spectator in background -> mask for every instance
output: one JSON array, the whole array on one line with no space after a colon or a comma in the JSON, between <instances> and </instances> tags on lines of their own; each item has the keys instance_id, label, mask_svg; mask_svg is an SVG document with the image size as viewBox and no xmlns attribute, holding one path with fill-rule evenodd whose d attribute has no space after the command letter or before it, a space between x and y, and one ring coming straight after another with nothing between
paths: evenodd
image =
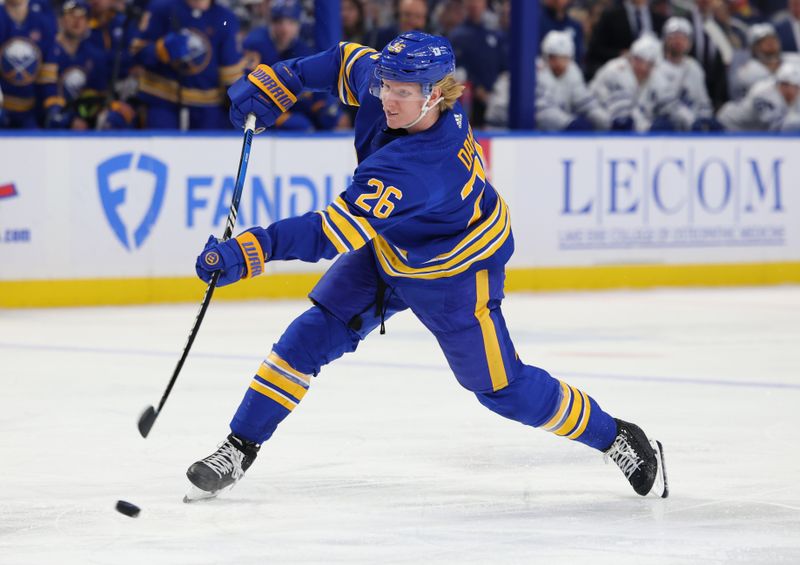
<instances>
[{"instance_id":1,"label":"spectator in background","mask_svg":"<svg viewBox=\"0 0 800 565\"><path fill-rule=\"evenodd\" d=\"M367 37L365 17L364 5L362 0L341 0L342 38L341 40L366 45L368 40Z\"/></svg>"},{"instance_id":2,"label":"spectator in background","mask_svg":"<svg viewBox=\"0 0 800 565\"><path fill-rule=\"evenodd\" d=\"M661 59L661 44L655 36L646 34L634 41L628 53L612 60L603 65L594 76L589 86L590 90L609 114L611 119L611 129L619 131L637 131L641 132L649 130L651 125L641 109L653 69Z\"/></svg>"},{"instance_id":3,"label":"spectator in background","mask_svg":"<svg viewBox=\"0 0 800 565\"><path fill-rule=\"evenodd\" d=\"M501 32L490 28L486 21L497 21L488 12L487 0L465 0L466 19L463 24L454 29L449 38L454 50L455 58L459 65L456 73L466 75L465 95L470 101L465 109L470 115L469 120L474 127L481 127L485 124L484 116L489 97L499 74L505 70L507 57Z\"/></svg>"},{"instance_id":4,"label":"spectator in background","mask_svg":"<svg viewBox=\"0 0 800 565\"><path fill-rule=\"evenodd\" d=\"M763 79L754 85L743 100L727 102L717 114L717 119L728 131L800 131L800 106L797 93L800 92L800 69L791 63L783 63L773 77Z\"/></svg>"},{"instance_id":5,"label":"spectator in background","mask_svg":"<svg viewBox=\"0 0 800 565\"><path fill-rule=\"evenodd\" d=\"M397 23L383 27L377 30L374 42L371 46L380 51L385 46L399 34L410 31L426 31L427 27L428 7L427 0L399 0L397 10Z\"/></svg>"},{"instance_id":6,"label":"spectator in background","mask_svg":"<svg viewBox=\"0 0 800 565\"><path fill-rule=\"evenodd\" d=\"M64 101L57 96L56 84L58 69L54 57L52 24L40 10L31 10L28 0L6 0L5 4L0 6L0 88L4 93L3 127L19 129L37 128L42 122L46 123L62 112Z\"/></svg>"},{"instance_id":7,"label":"spectator in background","mask_svg":"<svg viewBox=\"0 0 800 565\"><path fill-rule=\"evenodd\" d=\"M573 40L575 48L575 62L581 67L583 67L585 54L584 49L584 41L582 25L568 14L568 10L572 0L541 0L540 27L540 38L544 38L550 31L565 31L569 33Z\"/></svg>"},{"instance_id":8,"label":"spectator in background","mask_svg":"<svg viewBox=\"0 0 800 565\"><path fill-rule=\"evenodd\" d=\"M434 9L432 18L434 30L438 35L449 36L454 29L462 24L466 18L466 14L463 0L443 0L438 3Z\"/></svg>"},{"instance_id":9,"label":"spectator in background","mask_svg":"<svg viewBox=\"0 0 800 565\"><path fill-rule=\"evenodd\" d=\"M587 77L591 78L598 69L608 61L624 54L628 50L635 39L646 33L660 35L666 18L661 14L653 10L648 0L624 0L621 4L612 6L603 11L592 33L587 53L586 68Z\"/></svg>"},{"instance_id":10,"label":"spectator in background","mask_svg":"<svg viewBox=\"0 0 800 565\"><path fill-rule=\"evenodd\" d=\"M172 0L151 3L142 20L137 38L132 42L131 49L135 62L145 68L139 80L139 96L146 105L146 127L150 129L229 129L230 125L224 103L224 90L241 76L243 69L242 57L237 44L238 22L230 10L208 0Z\"/></svg>"},{"instance_id":11,"label":"spectator in background","mask_svg":"<svg viewBox=\"0 0 800 565\"><path fill-rule=\"evenodd\" d=\"M299 0L273 0L270 13L272 22L269 28L263 26L253 29L243 41L245 68L249 72L261 63L271 65L281 60L309 56L315 51L300 38L302 7ZM302 93L290 111L283 113L273 126L278 129L298 131L329 130L341 126L342 110L336 98L325 92L307 92Z\"/></svg>"},{"instance_id":12,"label":"spectator in background","mask_svg":"<svg viewBox=\"0 0 800 565\"><path fill-rule=\"evenodd\" d=\"M672 16L663 27L663 48L664 59L654 69L643 99L645 116L652 122L651 131L703 131L720 129L713 117L710 99L706 90L704 73L700 64L689 55L693 30L687 19Z\"/></svg>"},{"instance_id":13,"label":"spectator in background","mask_svg":"<svg viewBox=\"0 0 800 565\"><path fill-rule=\"evenodd\" d=\"M547 131L608 130L611 121L608 113L587 88L582 73L574 60L574 44L571 36L568 32L552 31L547 34L542 42L541 50L542 56L537 62L537 74L535 114L537 129ZM508 122L509 88L509 72L503 72L496 82L488 106L486 116L490 126L506 127Z\"/></svg>"},{"instance_id":14,"label":"spectator in background","mask_svg":"<svg viewBox=\"0 0 800 565\"><path fill-rule=\"evenodd\" d=\"M59 69L58 82L58 95L66 101L64 109L59 116L51 120L49 127L82 130L93 128L98 114L105 102L107 89L109 85L109 68L107 54L95 48L89 37L88 6L84 0L68 0L63 4L59 33L56 38L54 57Z\"/></svg>"},{"instance_id":15,"label":"spectator in background","mask_svg":"<svg viewBox=\"0 0 800 565\"><path fill-rule=\"evenodd\" d=\"M788 0L788 14L786 18L777 23L775 27L781 46L783 52L800 52L800 0Z\"/></svg>"},{"instance_id":16,"label":"spectator in background","mask_svg":"<svg viewBox=\"0 0 800 565\"><path fill-rule=\"evenodd\" d=\"M676 15L684 17L692 23L694 35L690 55L699 62L705 74L706 86L715 111L729 99L728 78L728 68L732 61L734 48L727 36L721 23L717 20L714 6L720 0L678 0L674 5Z\"/></svg>"},{"instance_id":17,"label":"spectator in background","mask_svg":"<svg viewBox=\"0 0 800 565\"><path fill-rule=\"evenodd\" d=\"M737 100L743 98L755 83L775 73L782 62L781 46L774 27L769 22L752 25L749 32L750 52L750 59L732 71L731 86L732 99Z\"/></svg>"}]
</instances>

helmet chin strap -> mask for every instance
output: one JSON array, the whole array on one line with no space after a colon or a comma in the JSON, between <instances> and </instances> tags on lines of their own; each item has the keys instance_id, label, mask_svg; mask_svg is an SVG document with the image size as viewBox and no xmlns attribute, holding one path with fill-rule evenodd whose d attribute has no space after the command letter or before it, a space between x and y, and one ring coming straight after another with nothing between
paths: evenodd
<instances>
[{"instance_id":1,"label":"helmet chin strap","mask_svg":"<svg viewBox=\"0 0 800 565\"><path fill-rule=\"evenodd\" d=\"M414 120L408 124L401 126L401 129L407 129L412 127L425 117L429 111L433 109L437 104L444 99L441 97L429 107L428 103L430 100L432 94L426 95L425 101L420 112L419 116Z\"/></svg>"}]
</instances>

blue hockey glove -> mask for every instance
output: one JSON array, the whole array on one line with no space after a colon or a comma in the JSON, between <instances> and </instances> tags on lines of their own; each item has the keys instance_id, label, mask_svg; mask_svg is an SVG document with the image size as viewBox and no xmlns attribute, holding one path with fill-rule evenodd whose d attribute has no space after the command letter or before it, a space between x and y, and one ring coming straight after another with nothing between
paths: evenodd
<instances>
[{"instance_id":1,"label":"blue hockey glove","mask_svg":"<svg viewBox=\"0 0 800 565\"><path fill-rule=\"evenodd\" d=\"M218 281L218 286L224 286L238 281L243 278L249 278L260 275L264 269L265 258L259 242L251 232L244 232L237 237L224 241L219 240L214 235L210 236L196 262L196 271L199 278L205 282L209 282L215 271L221 271Z\"/></svg>"},{"instance_id":2,"label":"blue hockey glove","mask_svg":"<svg viewBox=\"0 0 800 565\"><path fill-rule=\"evenodd\" d=\"M70 116L66 113L61 105L55 104L46 109L45 126L48 129L65 129L69 127L70 123Z\"/></svg>"},{"instance_id":3,"label":"blue hockey glove","mask_svg":"<svg viewBox=\"0 0 800 565\"><path fill-rule=\"evenodd\" d=\"M278 63L273 67L263 64L257 66L255 70L245 77L241 78L228 89L228 95L231 101L230 114L231 121L236 128L243 128L247 114L252 113L256 114L256 126L257 130L272 126L280 116L288 110L296 102L297 98L303 87L299 79L291 69L283 63Z\"/></svg>"},{"instance_id":4,"label":"blue hockey glove","mask_svg":"<svg viewBox=\"0 0 800 565\"><path fill-rule=\"evenodd\" d=\"M158 59L165 63L173 61L181 61L189 55L189 35L179 32L170 32L156 42L156 52Z\"/></svg>"},{"instance_id":5,"label":"blue hockey glove","mask_svg":"<svg viewBox=\"0 0 800 565\"><path fill-rule=\"evenodd\" d=\"M632 116L621 116L613 119L611 125L611 131L632 131L634 128L634 122Z\"/></svg>"},{"instance_id":6,"label":"blue hockey glove","mask_svg":"<svg viewBox=\"0 0 800 565\"><path fill-rule=\"evenodd\" d=\"M590 131L594 130L594 126L588 119L583 116L578 116L569 123L564 129L564 131Z\"/></svg>"}]
</instances>

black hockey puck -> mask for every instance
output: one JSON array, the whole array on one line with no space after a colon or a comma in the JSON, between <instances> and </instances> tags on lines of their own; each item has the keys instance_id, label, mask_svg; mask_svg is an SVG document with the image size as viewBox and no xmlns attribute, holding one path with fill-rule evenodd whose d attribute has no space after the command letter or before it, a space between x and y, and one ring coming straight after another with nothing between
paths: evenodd
<instances>
[{"instance_id":1,"label":"black hockey puck","mask_svg":"<svg viewBox=\"0 0 800 565\"><path fill-rule=\"evenodd\" d=\"M118 500L116 504L115 509L119 512L127 516L134 518L138 517L141 511L139 507L129 502L122 500Z\"/></svg>"}]
</instances>

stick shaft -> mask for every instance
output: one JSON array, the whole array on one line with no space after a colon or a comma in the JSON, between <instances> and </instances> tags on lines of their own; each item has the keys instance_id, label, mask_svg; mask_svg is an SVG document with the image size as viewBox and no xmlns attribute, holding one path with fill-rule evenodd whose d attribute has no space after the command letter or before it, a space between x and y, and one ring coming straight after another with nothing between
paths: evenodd
<instances>
[{"instance_id":1,"label":"stick shaft","mask_svg":"<svg viewBox=\"0 0 800 565\"><path fill-rule=\"evenodd\" d=\"M194 323L189 334L186 344L173 372L172 376L161 398L155 413L150 416L147 422L143 422L144 415L140 419L139 426L140 432L145 438L156 418L161 411L181 371L185 361L193 344L213 295L221 271L215 271L206 289L204 297ZM235 224L247 169L255 126L255 118L254 114L249 114L246 121L244 138L234 190L230 209L222 239L226 240L231 237Z\"/></svg>"}]
</instances>

